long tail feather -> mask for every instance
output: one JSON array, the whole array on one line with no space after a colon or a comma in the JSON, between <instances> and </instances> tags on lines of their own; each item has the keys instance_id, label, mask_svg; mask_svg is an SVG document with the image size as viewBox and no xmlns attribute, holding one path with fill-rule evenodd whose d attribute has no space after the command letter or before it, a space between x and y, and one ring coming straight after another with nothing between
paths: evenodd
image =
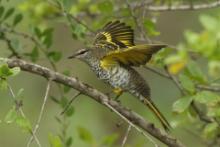
<instances>
[{"instance_id":1,"label":"long tail feather","mask_svg":"<svg viewBox=\"0 0 220 147\"><path fill-rule=\"evenodd\" d=\"M152 101L149 101L146 97L143 101L144 104L149 107L159 120L166 131L169 131L171 127L169 123L159 110Z\"/></svg>"}]
</instances>

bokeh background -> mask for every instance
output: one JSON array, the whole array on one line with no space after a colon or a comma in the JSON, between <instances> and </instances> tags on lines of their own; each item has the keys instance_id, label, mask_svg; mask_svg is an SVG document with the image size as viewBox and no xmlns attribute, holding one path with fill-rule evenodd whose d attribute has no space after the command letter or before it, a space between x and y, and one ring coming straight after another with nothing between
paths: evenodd
<instances>
[{"instance_id":1,"label":"bokeh background","mask_svg":"<svg viewBox=\"0 0 220 147\"><path fill-rule=\"evenodd\" d=\"M92 147L100 146L100 144L106 136L112 136L111 139L115 140L112 146L120 146L123 137L126 131L128 125L115 114L90 98L81 94L73 103L74 111L72 117L64 117L59 114L63 110L59 105L49 98L46 104L46 107L37 135L43 146L50 146L50 137L62 134L63 127L68 126L67 130L67 136L72 136L72 146L77 147ZM38 25L43 27L50 26L54 28L53 34L52 38L53 42L50 50L58 51L62 53L62 58L56 64L57 70L61 72L69 70L71 76L77 77L82 81L91 85L101 91L107 93L111 91L110 87L97 79L95 75L86 64L74 59L69 61L67 57L77 49L85 47L89 41L85 42L78 40L72 38L71 30L67 22L63 22L62 17L46 18L35 18L30 16L31 11L25 8L28 2L24 0L12 0L10 1L2 1L0 4L6 8L13 7L19 12L23 13L24 17L22 21L15 29L19 31L29 33L30 24ZM183 113L179 115L172 112L172 106L175 101L181 97L179 90L172 81L143 68L136 68L150 85L152 92L152 99L171 123L175 125L178 119L183 123L171 131L171 134L186 144L186 146L197 146L201 147L206 146L203 139L200 135L194 123L184 123ZM155 28L161 35L151 37L155 39L175 46L185 42L184 31L191 30L195 32L199 32L204 29L199 21L199 17L204 14L214 15L220 12L219 8L198 10L186 11L166 11L156 14L156 19ZM22 109L33 126L36 122L37 118L39 114L46 88L47 81L43 78L26 72L22 72L14 77L10 77L8 81L15 93L19 92L19 89L24 88L20 98L23 102ZM5 147L22 147L26 146L30 134L24 131L14 123L6 123L4 119L8 112L13 107L14 102L9 90L0 90L0 146ZM120 98L121 103L125 106L140 114L149 121L153 122L159 127L161 127L157 121L149 110L137 100L129 94L125 93ZM132 129L126 144L127 147L138 147L155 146L134 129ZM0 41L0 57L7 57L11 53L7 48L7 44L3 41ZM26 39L19 38L22 42L22 52L27 52L31 50L33 45ZM51 96L61 99L61 95L56 84L53 83L50 93ZM52 68L44 56L40 54L37 64ZM95 19L86 19L85 23L89 25L99 21L99 16ZM65 96L69 101L76 91L72 89ZM78 134L81 127L87 135L83 137ZM31 1L35 5L32 9L38 7L40 0ZM55 117L60 118L63 122L62 124L58 123ZM162 68L155 66L155 68L163 72ZM204 63L206 59L202 59L198 62ZM132 21L129 19L123 18L123 21ZM71 3L73 5L78 3L77 0ZM101 21L106 23L110 18ZM31 146L37 146L34 141ZM24 57L25 60L31 60L27 57ZM164 146L164 145L157 141L159 145ZM8 36L12 38L16 37L12 35ZM205 64L202 68L206 70ZM92 36L87 37L92 40Z\"/></svg>"}]
</instances>

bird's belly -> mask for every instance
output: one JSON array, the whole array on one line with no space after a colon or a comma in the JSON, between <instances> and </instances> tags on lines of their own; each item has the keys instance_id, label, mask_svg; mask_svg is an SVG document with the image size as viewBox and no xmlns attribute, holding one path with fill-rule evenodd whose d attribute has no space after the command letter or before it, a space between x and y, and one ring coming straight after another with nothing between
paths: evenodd
<instances>
[{"instance_id":1,"label":"bird's belly","mask_svg":"<svg viewBox=\"0 0 220 147\"><path fill-rule=\"evenodd\" d=\"M127 69L119 67L116 67L112 68L109 72L109 76L110 74L108 81L111 86L115 88L121 88L125 90L128 89L130 76L129 71L128 73Z\"/></svg>"},{"instance_id":2,"label":"bird's belly","mask_svg":"<svg viewBox=\"0 0 220 147\"><path fill-rule=\"evenodd\" d=\"M112 87L117 88L121 88L125 90L129 88L130 75L129 71L125 68L117 66L118 67L112 67L107 70L103 69L102 68L98 66L99 67L95 66L97 67L93 67L93 72L94 70L98 78L111 85Z\"/></svg>"}]
</instances>

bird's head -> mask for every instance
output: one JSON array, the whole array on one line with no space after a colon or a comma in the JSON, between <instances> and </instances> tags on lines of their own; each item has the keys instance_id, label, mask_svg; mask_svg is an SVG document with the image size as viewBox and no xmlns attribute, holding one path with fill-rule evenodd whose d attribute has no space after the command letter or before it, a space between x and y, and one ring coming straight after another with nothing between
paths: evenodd
<instances>
[{"instance_id":1,"label":"bird's head","mask_svg":"<svg viewBox=\"0 0 220 147\"><path fill-rule=\"evenodd\" d=\"M89 49L83 48L85 49L80 49L77 51L72 55L68 57L69 59L76 58L81 60L85 60L86 58L90 58L91 54L91 50Z\"/></svg>"}]
</instances>

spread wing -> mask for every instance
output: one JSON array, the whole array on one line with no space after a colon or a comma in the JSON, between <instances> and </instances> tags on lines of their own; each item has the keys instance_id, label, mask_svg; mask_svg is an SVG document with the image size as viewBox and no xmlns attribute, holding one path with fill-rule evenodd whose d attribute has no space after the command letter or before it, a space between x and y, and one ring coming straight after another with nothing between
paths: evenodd
<instances>
[{"instance_id":1,"label":"spread wing","mask_svg":"<svg viewBox=\"0 0 220 147\"><path fill-rule=\"evenodd\" d=\"M166 45L148 44L142 44L144 45L139 45L130 47L122 50L117 50L109 52L107 55L102 58L100 62L102 67L105 68L119 64L121 65L132 66L137 66L144 65L151 59L152 55L161 49L165 47L166 47Z\"/></svg>"},{"instance_id":2,"label":"spread wing","mask_svg":"<svg viewBox=\"0 0 220 147\"><path fill-rule=\"evenodd\" d=\"M125 48L129 47L134 46L134 33L133 29L129 26L126 26L125 23L123 23L117 20L117 21L110 22L105 25L97 34L95 38L94 45L99 46L106 46L111 48L112 49L116 49Z\"/></svg>"}]
</instances>

